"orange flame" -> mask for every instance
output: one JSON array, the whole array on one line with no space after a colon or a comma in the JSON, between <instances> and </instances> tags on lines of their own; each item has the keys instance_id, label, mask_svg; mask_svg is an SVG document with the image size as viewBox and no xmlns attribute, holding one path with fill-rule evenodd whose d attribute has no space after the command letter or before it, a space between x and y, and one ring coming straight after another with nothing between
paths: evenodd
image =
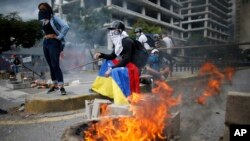
<instances>
[{"instance_id":1,"label":"orange flame","mask_svg":"<svg viewBox=\"0 0 250 141\"><path fill-rule=\"evenodd\" d=\"M210 63L206 63L200 68L199 75L203 75L210 74L210 77L207 86L202 95L197 98L196 102L199 104L204 105L209 97L213 96L217 94L220 94L220 88L222 84L222 81L226 78L228 80L232 80L233 75L235 71L233 68L226 68L224 72L225 72L225 75L220 72L219 70L214 64Z\"/></svg>"},{"instance_id":2,"label":"orange flame","mask_svg":"<svg viewBox=\"0 0 250 141\"><path fill-rule=\"evenodd\" d=\"M235 70L236 69L232 68L229 67L225 69L225 73L226 77L227 80L232 81L233 75L235 74Z\"/></svg>"},{"instance_id":3,"label":"orange flame","mask_svg":"<svg viewBox=\"0 0 250 141\"><path fill-rule=\"evenodd\" d=\"M130 109L134 115L131 117L121 117L110 119L112 118L105 118L94 124L91 124L89 128L84 131L85 139L87 141L105 140L106 141L134 141L157 140L166 140L163 133L163 129L167 126L166 122L170 117L170 108L176 105L181 102L181 95L174 99L172 96L173 89L164 82L157 82L157 87L152 90L153 94L152 95L148 94L141 94L133 93L129 98L130 104Z\"/></svg>"},{"instance_id":4,"label":"orange flame","mask_svg":"<svg viewBox=\"0 0 250 141\"><path fill-rule=\"evenodd\" d=\"M107 108L108 106L108 104L104 103L103 102L100 106L100 116L104 116L108 115L109 112Z\"/></svg>"}]
</instances>

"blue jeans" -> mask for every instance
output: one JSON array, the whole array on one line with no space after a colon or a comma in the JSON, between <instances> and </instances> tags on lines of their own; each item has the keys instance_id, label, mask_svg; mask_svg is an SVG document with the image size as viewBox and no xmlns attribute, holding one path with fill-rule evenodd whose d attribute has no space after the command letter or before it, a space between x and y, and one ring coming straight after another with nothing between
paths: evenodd
<instances>
[{"instance_id":1,"label":"blue jeans","mask_svg":"<svg viewBox=\"0 0 250 141\"><path fill-rule=\"evenodd\" d=\"M12 68L12 72L13 70L14 74L17 74L19 71L19 66L17 65L13 65Z\"/></svg>"},{"instance_id":2,"label":"blue jeans","mask_svg":"<svg viewBox=\"0 0 250 141\"><path fill-rule=\"evenodd\" d=\"M54 83L58 83L58 85L63 85L63 75L59 64L59 60L61 49L60 50L61 42L59 40L55 39L45 39L43 43L43 49L45 58L48 64L49 65L51 78Z\"/></svg>"}]
</instances>

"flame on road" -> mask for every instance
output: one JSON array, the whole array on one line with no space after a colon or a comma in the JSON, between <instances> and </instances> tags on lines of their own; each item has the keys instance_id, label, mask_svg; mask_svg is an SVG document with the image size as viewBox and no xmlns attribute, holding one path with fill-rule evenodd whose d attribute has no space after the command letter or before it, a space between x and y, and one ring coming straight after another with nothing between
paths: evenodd
<instances>
[{"instance_id":1,"label":"flame on road","mask_svg":"<svg viewBox=\"0 0 250 141\"><path fill-rule=\"evenodd\" d=\"M153 94L140 94L134 93L128 98L130 102L130 110L134 115L131 117L105 118L101 120L94 124L91 124L89 128L84 131L85 139L87 141L135 141L158 140L166 140L164 133L163 134L164 129L167 125L168 120L170 117L170 108L177 105L181 102L181 95L176 98L173 97L173 89L168 85L164 82L157 81L156 84L158 86L151 90Z\"/></svg>"},{"instance_id":2,"label":"flame on road","mask_svg":"<svg viewBox=\"0 0 250 141\"><path fill-rule=\"evenodd\" d=\"M206 102L208 98L209 97L220 94L221 90L221 86L223 82L223 81L227 80L231 81L235 72L235 69L231 68L227 68L223 71L219 71L219 70L214 64L210 63L205 63L200 69L199 74L200 76L208 74L210 75L208 81L207 85L204 91L203 90L203 94L196 99L196 102L202 105L206 104Z\"/></svg>"}]
</instances>

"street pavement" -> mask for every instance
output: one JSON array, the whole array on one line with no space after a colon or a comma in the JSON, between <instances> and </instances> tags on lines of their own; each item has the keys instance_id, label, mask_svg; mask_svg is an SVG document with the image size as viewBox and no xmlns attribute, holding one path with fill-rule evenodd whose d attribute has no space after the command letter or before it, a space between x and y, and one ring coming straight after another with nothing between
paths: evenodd
<instances>
[{"instance_id":1,"label":"street pavement","mask_svg":"<svg viewBox=\"0 0 250 141\"><path fill-rule=\"evenodd\" d=\"M200 140L213 141L218 140L223 135L224 125L226 95L228 91L235 90L239 91L250 92L249 85L248 87L249 81L250 69L237 72L231 84L225 84L222 88L222 93L218 96L210 98L207 104L203 106L196 103L194 97L195 94L205 88L206 84L200 84L197 87L197 82L195 80L179 83L173 87L175 91L175 95L182 94L183 98L182 104L176 108L181 111L181 141L202 141ZM76 123L82 122L85 118L84 109L79 109L81 110L74 111L39 114L30 114L22 112L18 112L10 111L9 114L4 114L0 115L0 131L1 141L10 141L14 140L27 141L59 141L64 129ZM4 82L0 80L0 109L7 109L14 106L18 106L23 103L26 96L38 93L44 93L48 90L33 88L16 90L14 91L3 86ZM75 92L80 94L87 93L91 85L97 74L96 72L83 72L75 73L64 74L66 84L67 82L70 86L66 86L66 90L70 93ZM168 80L177 80L197 75L190 72L182 73L175 72L173 78L168 78ZM194 91L194 86L201 90Z\"/></svg>"}]
</instances>

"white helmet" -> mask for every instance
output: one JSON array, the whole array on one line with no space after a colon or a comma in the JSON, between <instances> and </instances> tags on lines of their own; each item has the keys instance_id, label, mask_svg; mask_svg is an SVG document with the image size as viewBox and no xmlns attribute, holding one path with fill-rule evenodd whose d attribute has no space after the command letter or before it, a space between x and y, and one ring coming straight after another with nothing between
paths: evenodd
<instances>
[{"instance_id":1,"label":"white helmet","mask_svg":"<svg viewBox=\"0 0 250 141\"><path fill-rule=\"evenodd\" d=\"M153 54L157 52L159 52L159 50L158 49L154 49L150 52Z\"/></svg>"}]
</instances>

